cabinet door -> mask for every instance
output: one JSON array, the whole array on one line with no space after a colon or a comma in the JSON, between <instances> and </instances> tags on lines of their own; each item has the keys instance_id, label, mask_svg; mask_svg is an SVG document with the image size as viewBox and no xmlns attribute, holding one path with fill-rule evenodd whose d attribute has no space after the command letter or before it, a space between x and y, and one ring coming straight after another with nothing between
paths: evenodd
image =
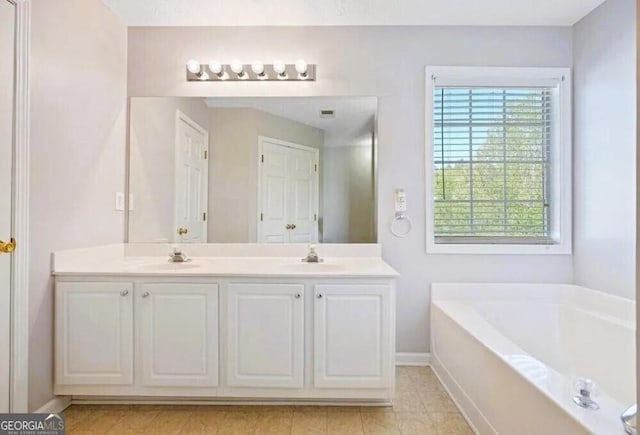
<instances>
[{"instance_id":1,"label":"cabinet door","mask_svg":"<svg viewBox=\"0 0 640 435\"><path fill-rule=\"evenodd\" d=\"M72 385L85 384L92 385L133 384L133 324L132 301L133 287L131 283L77 282L56 283L55 297L55 383L61 385Z\"/></svg>"},{"instance_id":2,"label":"cabinet door","mask_svg":"<svg viewBox=\"0 0 640 435\"><path fill-rule=\"evenodd\" d=\"M393 368L392 323L392 287L387 285L319 285L315 287L314 312L314 385L318 388L386 388L392 385Z\"/></svg>"},{"instance_id":3,"label":"cabinet door","mask_svg":"<svg viewBox=\"0 0 640 435\"><path fill-rule=\"evenodd\" d=\"M179 386L208 387L218 385L218 286L214 284L196 284L168 283L166 284L143 284L136 292L136 314L138 330L138 348L140 352L143 385L148 386Z\"/></svg>"},{"instance_id":4,"label":"cabinet door","mask_svg":"<svg viewBox=\"0 0 640 435\"><path fill-rule=\"evenodd\" d=\"M303 387L304 290L304 285L288 284L230 284L228 288L227 309L228 320L227 325L227 383L232 386L299 388Z\"/></svg>"}]
</instances>

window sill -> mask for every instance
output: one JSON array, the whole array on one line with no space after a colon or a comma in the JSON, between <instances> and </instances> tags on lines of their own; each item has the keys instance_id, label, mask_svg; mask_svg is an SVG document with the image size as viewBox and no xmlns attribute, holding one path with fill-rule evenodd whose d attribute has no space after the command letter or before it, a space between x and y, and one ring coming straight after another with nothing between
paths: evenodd
<instances>
[{"instance_id":1,"label":"window sill","mask_svg":"<svg viewBox=\"0 0 640 435\"><path fill-rule=\"evenodd\" d=\"M455 244L435 243L432 240L427 242L427 254L447 254L470 255L571 255L572 251L571 246L566 244L541 245L531 244Z\"/></svg>"}]
</instances>

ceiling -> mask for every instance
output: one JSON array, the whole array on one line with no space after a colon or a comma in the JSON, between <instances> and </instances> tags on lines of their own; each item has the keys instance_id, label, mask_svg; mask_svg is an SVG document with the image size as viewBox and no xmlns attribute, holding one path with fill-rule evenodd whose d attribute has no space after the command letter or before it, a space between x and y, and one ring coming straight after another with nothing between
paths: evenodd
<instances>
[{"instance_id":1,"label":"ceiling","mask_svg":"<svg viewBox=\"0 0 640 435\"><path fill-rule=\"evenodd\" d=\"M260 97L256 98L242 97L234 97L232 98L208 98L204 101L210 107L225 108L223 107L251 108L289 119L324 130L325 146L332 147L354 145L371 145L371 134L373 126L373 122L377 109L377 97L292 97L282 98ZM320 110L335 109L335 118L320 118Z\"/></svg>"},{"instance_id":2,"label":"ceiling","mask_svg":"<svg viewBox=\"0 0 640 435\"><path fill-rule=\"evenodd\" d=\"M605 0L303 0L102 0L130 26L264 26L288 25L297 26L350 25L537 25L569 26L574 24Z\"/></svg>"}]
</instances>

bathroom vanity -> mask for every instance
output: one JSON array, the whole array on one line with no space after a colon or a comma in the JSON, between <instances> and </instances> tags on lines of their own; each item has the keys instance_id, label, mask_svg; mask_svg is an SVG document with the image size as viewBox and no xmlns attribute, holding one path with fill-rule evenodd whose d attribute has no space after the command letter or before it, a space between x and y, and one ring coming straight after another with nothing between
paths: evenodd
<instances>
[{"instance_id":1,"label":"bathroom vanity","mask_svg":"<svg viewBox=\"0 0 640 435\"><path fill-rule=\"evenodd\" d=\"M126 244L54 253L53 265L55 285L55 393L59 395L169 399L176 398L299 402L338 401L390 403L394 390L395 320L395 271L382 260L379 245L320 245L319 254L326 261L316 264L301 262L307 251L306 245L196 244L185 248L192 261L181 263L168 262L169 244Z\"/></svg>"}]
</instances>

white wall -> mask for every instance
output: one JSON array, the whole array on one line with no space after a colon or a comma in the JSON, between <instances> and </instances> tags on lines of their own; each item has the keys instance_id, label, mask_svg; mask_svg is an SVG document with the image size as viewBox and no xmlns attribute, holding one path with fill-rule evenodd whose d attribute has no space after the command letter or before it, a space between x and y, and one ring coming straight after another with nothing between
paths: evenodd
<instances>
[{"instance_id":1,"label":"white wall","mask_svg":"<svg viewBox=\"0 0 640 435\"><path fill-rule=\"evenodd\" d=\"M230 96L307 96L366 95L379 97L378 122L378 237L383 246L383 256L399 273L397 304L397 350L401 352L426 352L429 348L429 286L431 282L454 281L490 281L571 282L574 276L571 256L425 255L424 121L425 65L475 65L568 67L572 65L572 32L570 28L552 27L350 27L134 28L129 28L129 95ZM189 59L272 59L293 60L300 57L318 65L317 81L301 83L197 83L185 81L185 62ZM415 228L409 238L397 239L390 234L388 225L393 213L393 191L399 187L407 189L409 213Z\"/></svg>"},{"instance_id":2,"label":"white wall","mask_svg":"<svg viewBox=\"0 0 640 435\"><path fill-rule=\"evenodd\" d=\"M209 132L209 110L203 99L183 98L132 98L130 104L130 167L129 172L131 192L134 196L134 208L129 215L129 242L173 242L175 233L175 175L176 110L179 110Z\"/></svg>"},{"instance_id":3,"label":"white wall","mask_svg":"<svg viewBox=\"0 0 640 435\"><path fill-rule=\"evenodd\" d=\"M31 103L30 285L29 409L34 411L53 397L53 291L50 264L50 253L57 250L118 242L122 242L124 233L124 214L114 211L114 196L117 191L124 192L125 174L127 36L126 27L98 0L32 0L30 75Z\"/></svg>"},{"instance_id":4,"label":"white wall","mask_svg":"<svg viewBox=\"0 0 640 435\"><path fill-rule=\"evenodd\" d=\"M635 299L636 146L636 2L632 0L609 0L574 26L574 139L574 263L576 284Z\"/></svg>"},{"instance_id":5,"label":"white wall","mask_svg":"<svg viewBox=\"0 0 640 435\"><path fill-rule=\"evenodd\" d=\"M320 149L321 157L324 140L324 132L317 128L251 108L210 108L211 131L209 167L209 204L208 237L210 243L231 243L256 242L257 236L258 136L264 136Z\"/></svg>"}]
</instances>

